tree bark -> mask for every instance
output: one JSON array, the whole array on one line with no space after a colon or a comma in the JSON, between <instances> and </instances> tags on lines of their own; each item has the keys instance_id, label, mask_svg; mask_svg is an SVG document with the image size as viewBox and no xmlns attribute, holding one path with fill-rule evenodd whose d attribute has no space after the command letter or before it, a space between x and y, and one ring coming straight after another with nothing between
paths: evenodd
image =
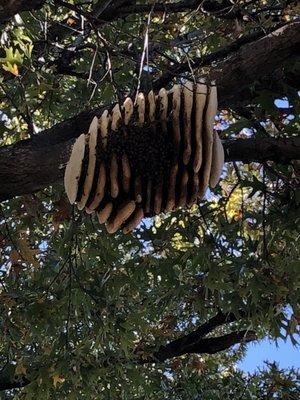
<instances>
[{"instance_id":1,"label":"tree bark","mask_svg":"<svg viewBox=\"0 0 300 400\"><path fill-rule=\"evenodd\" d=\"M19 195L32 193L47 187L52 184L62 182L65 166L69 158L70 152L74 139L70 139L65 141L60 141L56 134L56 128L52 129L43 135L38 135L32 139L21 141L13 145L7 146L0 148L0 201L4 201ZM226 161L259 162L273 161L279 163L286 163L294 159L300 159L300 137L285 139L268 138L256 139L243 139L224 141L224 145Z\"/></svg>"},{"instance_id":2,"label":"tree bark","mask_svg":"<svg viewBox=\"0 0 300 400\"><path fill-rule=\"evenodd\" d=\"M191 65L196 75L201 67L214 64L208 77L217 82L220 102L221 106L234 108L235 104L239 104L243 101L248 101L255 97L255 93L251 93L250 85L279 68L283 66L285 62L293 57L299 57L300 37L300 21L296 21L280 27L276 29L272 28L267 35L263 35L261 30L242 37L234 42L223 48L205 56L192 60L192 62L182 63L174 66L164 73L154 83L154 87L158 89L169 83L172 79L189 70Z\"/></svg>"},{"instance_id":3,"label":"tree bark","mask_svg":"<svg viewBox=\"0 0 300 400\"><path fill-rule=\"evenodd\" d=\"M116 0L110 2L109 6L104 6L96 4L93 11L90 15L97 18L100 18L101 22L109 22L133 14L138 14L149 13L153 8L153 11L159 11L171 13L176 13L190 10L194 10L198 8L202 2L199 0L184 0L180 2L166 4L162 3L159 3L154 6L151 4L141 5L137 4L133 1L123 0ZM0 0L0 23L8 22L15 14L25 11L37 10L43 6L46 0ZM208 13L217 11L220 13L219 17L226 19L231 19L233 18L238 14L227 11L233 6L228 0L225 0L220 4L215 5L213 1L206 0L206 9L202 12ZM81 10L77 6L62 0L60 1L56 1L56 3L67 8L75 10ZM223 15L220 11L224 9L226 15Z\"/></svg>"},{"instance_id":4,"label":"tree bark","mask_svg":"<svg viewBox=\"0 0 300 400\"><path fill-rule=\"evenodd\" d=\"M234 161L242 161L243 163L272 161L276 163L280 163L284 164L288 163L292 160L300 159L300 136L289 138L275 138L271 137L246 139L229 140L223 143L225 151L225 158L227 162Z\"/></svg>"},{"instance_id":5,"label":"tree bark","mask_svg":"<svg viewBox=\"0 0 300 400\"><path fill-rule=\"evenodd\" d=\"M1 0L0 3L0 23L4 23L8 21L16 14L23 11L27 11L34 10L38 9L42 7L46 0Z\"/></svg>"},{"instance_id":6,"label":"tree bark","mask_svg":"<svg viewBox=\"0 0 300 400\"><path fill-rule=\"evenodd\" d=\"M155 357L162 362L166 360L186 354L214 354L227 349L234 345L238 343L244 342L245 343L253 341L257 339L257 337L254 331L248 331L244 330L242 331L232 332L223 336L199 339L192 343L186 344L183 348L179 347L178 348L172 347L173 341L168 345L161 347L157 353L155 353Z\"/></svg>"},{"instance_id":7,"label":"tree bark","mask_svg":"<svg viewBox=\"0 0 300 400\"><path fill-rule=\"evenodd\" d=\"M9 146L0 147L0 202L18 195L33 193L61 180L74 138L78 137L83 132L87 132L90 123L94 115L100 116L105 108L101 107L90 111L85 111L36 135L32 139L21 141ZM219 90L219 99L222 106L230 107L242 100L250 101L254 93L250 93L249 84L271 73L286 61L300 44L300 21L295 21L280 28L271 34L252 42L237 46L236 51L212 68L210 76L216 80ZM300 139L295 137L290 139L279 139L269 138L232 141L224 143L226 154L226 161L241 161L246 162L255 161L264 162L262 161L288 162L293 159L299 159L300 155L299 143ZM161 82L167 83L174 76L165 76ZM186 66L186 71L190 68Z\"/></svg>"}]
</instances>

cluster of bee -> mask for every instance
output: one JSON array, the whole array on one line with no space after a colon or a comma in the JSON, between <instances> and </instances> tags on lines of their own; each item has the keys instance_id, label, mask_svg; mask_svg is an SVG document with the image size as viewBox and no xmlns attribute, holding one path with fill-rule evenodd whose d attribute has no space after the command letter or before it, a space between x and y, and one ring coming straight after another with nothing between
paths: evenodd
<instances>
[{"instance_id":1,"label":"cluster of bee","mask_svg":"<svg viewBox=\"0 0 300 400\"><path fill-rule=\"evenodd\" d=\"M161 89L156 96L152 90L147 94L140 92L134 102L130 97L126 98L123 104L116 104L112 109L104 111L99 119L95 116L89 128L89 133L80 135L74 143L69 161L66 167L64 180L66 192L72 205L76 202L79 210L85 209L87 213L96 212L100 224L106 223L107 232L114 233L121 227L124 233L128 233L135 229L145 216L152 216L178 208L190 206L203 197L208 186L215 187L219 180L224 162L224 153L222 144L217 134L213 129L214 120L217 110L217 89L215 85L207 86L204 82L198 83L187 82L181 85L174 85L171 90Z\"/></svg>"}]
</instances>

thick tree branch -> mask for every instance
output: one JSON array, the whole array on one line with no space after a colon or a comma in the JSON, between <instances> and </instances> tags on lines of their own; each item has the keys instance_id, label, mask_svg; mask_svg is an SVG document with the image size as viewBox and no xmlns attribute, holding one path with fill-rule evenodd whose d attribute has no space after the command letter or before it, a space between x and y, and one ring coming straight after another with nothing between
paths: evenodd
<instances>
[{"instance_id":1,"label":"thick tree branch","mask_svg":"<svg viewBox=\"0 0 300 400\"><path fill-rule=\"evenodd\" d=\"M106 20L114 19L117 17L124 17L128 15L148 13L153 9L154 12L160 12L169 14L174 13L186 12L196 10L205 14L213 15L218 18L227 19L233 19L238 17L242 17L244 13L243 8L258 1L259 0L250 0L247 2L233 6L233 3L229 0L216 1L212 0L184 0L180 1L167 3L163 1L157 2L153 5L150 1L149 4L137 4L134 2L130 2L135 4L129 4L116 10L115 15L108 11L102 14L102 18Z\"/></svg>"},{"instance_id":2,"label":"thick tree branch","mask_svg":"<svg viewBox=\"0 0 300 400\"><path fill-rule=\"evenodd\" d=\"M270 137L250 139L243 139L231 140L224 142L224 146L226 155L226 162L235 161L241 161L245 163L254 162L262 162L271 161L284 164L289 162L292 160L300 159L300 136L290 138L274 138Z\"/></svg>"},{"instance_id":3,"label":"thick tree branch","mask_svg":"<svg viewBox=\"0 0 300 400\"><path fill-rule=\"evenodd\" d=\"M37 10L38 9L42 7L46 0L0 0L0 23L4 23L10 20L14 15L23 11Z\"/></svg>"},{"instance_id":4,"label":"thick tree branch","mask_svg":"<svg viewBox=\"0 0 300 400\"><path fill-rule=\"evenodd\" d=\"M81 15L85 16L87 19L92 18L96 21L97 19L100 24L113 21L119 18L123 18L129 15L149 13L152 9L156 12L177 13L196 10L205 14L212 15L218 18L227 19L241 18L245 15L250 15L243 9L250 5L256 3L258 0L251 0L240 5L234 5L228 0L223 0L221 3L213 0L184 0L177 2L166 3L162 1L155 4L138 4L132 0L122 0L108 1L104 4L96 5L92 13L84 12L78 5L62 0L56 0L55 3L74 11ZM43 6L46 0L0 0L0 23L8 22L15 14L25 11L37 10ZM264 8L256 10L254 13L250 14L253 18L260 13L272 11L279 11L284 8L284 4L274 7Z\"/></svg>"},{"instance_id":5,"label":"thick tree branch","mask_svg":"<svg viewBox=\"0 0 300 400\"><path fill-rule=\"evenodd\" d=\"M300 35L300 20L284 26L259 39L255 42L249 43L241 47L239 51L220 61L212 71L211 78L217 81L223 80L219 90L220 99L224 99L233 106L242 102L251 100L251 90L249 86L260 78L272 73L279 68L283 67L286 61L290 61L297 56L299 61ZM233 86L237 90L232 90Z\"/></svg>"},{"instance_id":6,"label":"thick tree branch","mask_svg":"<svg viewBox=\"0 0 300 400\"><path fill-rule=\"evenodd\" d=\"M66 162L69 156L69 151L74 139L80 134L87 131L89 125L94 115L100 116L103 111L103 107L86 112L83 112L37 135L31 139L22 141L10 146L0 147L0 202L15 196L34 192L61 180ZM216 79L219 90L219 98L222 105L229 107L242 99L251 99L253 95L248 86L258 79L272 73L276 69L292 54L296 45L300 45L300 22L293 22L254 42L245 44L211 70L211 76ZM264 162L262 161L288 162L293 159L298 159L300 152L300 139L295 137L290 139L276 139L272 138L241 140L224 143L227 161L241 161L246 162L255 161ZM165 82L169 81L170 76Z\"/></svg>"},{"instance_id":7,"label":"thick tree branch","mask_svg":"<svg viewBox=\"0 0 300 400\"><path fill-rule=\"evenodd\" d=\"M158 2L154 5L154 8L152 3L146 4L135 4L127 7L121 8L118 12L118 14L123 16L133 14L149 13L153 7L153 11L159 12L174 13L188 11L197 9L201 4L203 0L185 0L181 1L172 3Z\"/></svg>"},{"instance_id":8,"label":"thick tree branch","mask_svg":"<svg viewBox=\"0 0 300 400\"><path fill-rule=\"evenodd\" d=\"M84 12L78 5L62 0L58 0L54 2L88 18L99 19L100 24L122 18L128 15L147 13L152 9L153 5L151 4L136 4L136 1L130 0L120 0L108 1L105 3L97 4L93 9L93 13ZM36 10L42 7L47 0L0 0L0 23L9 21L15 14L25 11ZM158 2L154 7L154 11L161 12L174 13L195 10L204 2L201 0L183 0L179 2L170 3ZM228 10L233 8L229 0L225 0L220 4L210 0L205 0L205 12L218 15ZM225 18L233 18L230 12L230 16L225 15Z\"/></svg>"},{"instance_id":9,"label":"thick tree branch","mask_svg":"<svg viewBox=\"0 0 300 400\"><path fill-rule=\"evenodd\" d=\"M4 373L0 373L0 391L9 390L14 389L21 388L29 384L31 382L25 377L16 378L12 378Z\"/></svg>"},{"instance_id":10,"label":"thick tree branch","mask_svg":"<svg viewBox=\"0 0 300 400\"><path fill-rule=\"evenodd\" d=\"M65 165L68 160L70 152L74 139L69 139L75 134L67 129L67 123L57 125L46 133L18 143L0 148L0 202L19 195L31 193L42 189L52 184L62 181ZM233 141L228 141L224 143L226 157L226 161L241 161L245 162L256 161L262 162L267 161L284 162L288 162L293 159L300 159L300 136L295 138L283 139L268 138L258 139L241 139ZM85 122L81 120L76 132L80 133L85 130L80 128ZM87 119L90 123L91 118ZM62 140L64 136L66 140Z\"/></svg>"},{"instance_id":11,"label":"thick tree branch","mask_svg":"<svg viewBox=\"0 0 300 400\"><path fill-rule=\"evenodd\" d=\"M104 22L108 22L131 15L138 14L144 14L149 13L152 9L154 12L173 13L177 13L198 10L204 13L211 14L229 19L231 19L237 16L236 9L229 0L223 0L220 4L212 0L206 0L204 3L203 0L184 0L177 2L164 3L164 1L153 3L148 1L148 4L139 4L134 0L116 0L112 1L108 0L105 3L97 4L94 8L92 13L88 13L81 11L79 7L62 0L57 0L58 4L77 12L82 15L83 15L89 19L93 19L95 23L102 25ZM255 3L256 0L249 0ZM227 11L234 10L234 13Z\"/></svg>"},{"instance_id":12,"label":"thick tree branch","mask_svg":"<svg viewBox=\"0 0 300 400\"><path fill-rule=\"evenodd\" d=\"M262 31L257 31L242 37L229 45L215 52L199 58L192 60L191 64L194 71L204 66L214 65L209 76L212 79L216 80L222 105L233 105L244 100L251 98L249 85L283 65L286 60L300 53L296 49L299 49L300 42L300 21L296 21L285 25L276 29L272 28L270 34L264 35ZM182 63L169 69L159 78L154 82L154 88L159 88L165 86L175 77L191 70L189 63Z\"/></svg>"},{"instance_id":13,"label":"thick tree branch","mask_svg":"<svg viewBox=\"0 0 300 400\"><path fill-rule=\"evenodd\" d=\"M229 313L225 314L220 312L209 320L190 333L175 340L164 346L161 346L157 352L155 352L154 357L162 361L163 360L181 355L186 353L193 352L199 352L197 351L188 351L195 348L199 345L199 350L202 345L198 342L203 342L203 338L208 334L218 327L236 321L237 317L233 313ZM206 346L201 348L207 350L211 347L206 342ZM242 312L241 318L246 315Z\"/></svg>"},{"instance_id":14,"label":"thick tree branch","mask_svg":"<svg viewBox=\"0 0 300 400\"><path fill-rule=\"evenodd\" d=\"M174 346L174 341L165 346L161 346L158 351L154 354L154 358L162 362L168 359L180 356L186 354L214 354L227 349L234 345L238 343L244 342L244 343L256 340L257 339L256 335L254 331L247 331L243 330L229 333L229 334L217 337L205 338L204 339L200 338L194 341L190 342L186 342L186 337L180 338L185 342L184 344L178 343L178 346Z\"/></svg>"}]
</instances>

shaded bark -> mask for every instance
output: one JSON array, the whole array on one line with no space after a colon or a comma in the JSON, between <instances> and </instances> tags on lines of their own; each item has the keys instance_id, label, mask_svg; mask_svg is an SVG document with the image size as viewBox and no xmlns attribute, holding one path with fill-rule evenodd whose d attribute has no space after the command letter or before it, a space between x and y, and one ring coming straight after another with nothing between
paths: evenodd
<instances>
[{"instance_id":1,"label":"shaded bark","mask_svg":"<svg viewBox=\"0 0 300 400\"><path fill-rule=\"evenodd\" d=\"M0 202L15 196L35 192L61 180L63 176L65 163L67 162L73 140L83 132L87 132L90 123L94 115L101 116L104 106L90 111L85 111L36 135L31 139L18 142L13 145L0 148ZM253 42L244 44L239 43L236 51L213 67L210 76L216 80L219 88L220 105L230 107L242 100L250 101L253 95L250 91L249 84L271 73L291 55L300 42L300 21L287 24L272 33ZM279 139L269 138L232 141L224 143L227 161L241 161L246 162L255 161L264 162L262 161L288 162L293 159L299 159L299 137L288 139ZM173 76L169 76L160 81L167 83ZM228 53L222 53L222 58ZM186 70L190 69L185 65Z\"/></svg>"},{"instance_id":2,"label":"shaded bark","mask_svg":"<svg viewBox=\"0 0 300 400\"><path fill-rule=\"evenodd\" d=\"M10 20L14 15L23 11L27 11L36 10L42 7L46 0L1 0L0 3L0 23L4 23Z\"/></svg>"},{"instance_id":3,"label":"shaded bark","mask_svg":"<svg viewBox=\"0 0 300 400\"><path fill-rule=\"evenodd\" d=\"M226 314L219 312L219 313L190 333L170 342L166 345L160 347L159 350L154 353L154 359L158 359L160 361L165 361L166 359L173 358L185 354L194 353L201 354L205 353L212 354L225 349L236 343L249 339L250 340L254 340L255 336L254 332L248 332L244 331L238 332L231 332L230 334L212 338L204 339L205 336L224 324L229 324L237 320L237 316L231 312ZM245 313L241 310L240 314L240 318L246 317Z\"/></svg>"},{"instance_id":4,"label":"shaded bark","mask_svg":"<svg viewBox=\"0 0 300 400\"><path fill-rule=\"evenodd\" d=\"M277 28L271 28L267 36L260 30L244 36L227 46L215 52L199 58L195 59L191 62L182 63L171 68L154 82L154 87L159 88L165 86L175 77L190 70L190 64L197 76L197 69L209 65L214 64L209 77L217 82L220 101L221 106L229 106L234 107L234 105L253 98L249 85L277 69L292 57L299 56L300 40L300 21L296 21Z\"/></svg>"},{"instance_id":5,"label":"shaded bark","mask_svg":"<svg viewBox=\"0 0 300 400\"><path fill-rule=\"evenodd\" d=\"M300 159L300 136L289 138L275 138L271 137L246 139L229 140L223 143L225 151L225 158L227 162L234 161L241 161L245 163L256 162L262 162L271 161L284 164L288 163L292 160Z\"/></svg>"},{"instance_id":6,"label":"shaded bark","mask_svg":"<svg viewBox=\"0 0 300 400\"><path fill-rule=\"evenodd\" d=\"M154 12L169 13L178 13L188 11L197 10L197 12L215 16L216 18L227 19L242 18L243 14L248 14L242 10L249 4L243 4L233 7L233 3L229 0L216 1L212 0L184 0L176 2L170 2L158 1L154 3L148 2L150 4L137 4L133 0L132 2L128 1L128 5L123 6L116 10L115 14L119 17L122 17L133 14L139 14L148 13L152 11ZM113 18L109 12L107 15L104 15L105 19ZM256 0L252 0L252 4L259 2ZM256 12L259 13L260 9Z\"/></svg>"},{"instance_id":7,"label":"shaded bark","mask_svg":"<svg viewBox=\"0 0 300 400\"><path fill-rule=\"evenodd\" d=\"M0 391L9 390L14 389L21 388L29 384L30 382L26 377L14 378L10 378L12 377L6 375L2 373L0 373Z\"/></svg>"},{"instance_id":8,"label":"shaded bark","mask_svg":"<svg viewBox=\"0 0 300 400\"><path fill-rule=\"evenodd\" d=\"M14 197L20 195L32 193L47 187L52 184L62 182L65 166L69 158L70 152L74 139L68 137L73 135L62 129L69 124L63 123L56 126L43 135L38 135L32 139L21 141L13 145L7 146L0 148L0 202ZM253 161L261 162L272 161L279 163L286 163L294 159L300 159L300 137L285 139L268 138L256 139L244 139L232 140L224 142L226 161L241 161L247 163ZM57 133L64 132L66 140L62 140ZM83 131L79 129L79 134Z\"/></svg>"},{"instance_id":9,"label":"shaded bark","mask_svg":"<svg viewBox=\"0 0 300 400\"><path fill-rule=\"evenodd\" d=\"M155 5L149 4L142 5L130 0L117 0L101 4L96 4L92 13L90 14L83 12L80 14L92 17L95 19L100 18L100 23L109 22L133 14L141 14L150 12L152 8L157 12L162 12L173 13L182 12L190 10L195 10L200 7L202 0L183 0L179 2L165 4L162 2ZM0 23L8 22L14 15L24 11L30 11L40 9L47 0L0 0ZM225 12L233 6L228 0L225 0L220 4L215 5L213 1L207 0L203 8L203 12L212 13L218 13L215 15L229 19L233 18L238 14L226 13L223 17L222 10ZM62 0L57 0L55 3L80 13L80 8L77 6Z\"/></svg>"},{"instance_id":10,"label":"shaded bark","mask_svg":"<svg viewBox=\"0 0 300 400\"><path fill-rule=\"evenodd\" d=\"M255 82L260 78L272 73L279 68L283 68L284 62L290 62L294 58L299 59L300 51L300 20L279 28L254 42L248 43L241 47L238 52L231 54L229 58L220 60L212 71L211 78L216 80L216 82L221 82L219 89L219 93L222 105L224 100L232 106L239 104L243 101L247 102L252 98L250 85ZM234 86L235 90L231 90Z\"/></svg>"},{"instance_id":11,"label":"shaded bark","mask_svg":"<svg viewBox=\"0 0 300 400\"><path fill-rule=\"evenodd\" d=\"M214 354L227 349L236 344L242 342L246 343L257 339L256 335L254 331L248 331L244 330L230 333L222 336L209 338L199 338L194 342L189 343L182 347L179 342L175 345L173 342L165 346L163 346L153 355L161 362L171 358L178 357L185 354ZM185 337L181 338L185 340Z\"/></svg>"}]
</instances>

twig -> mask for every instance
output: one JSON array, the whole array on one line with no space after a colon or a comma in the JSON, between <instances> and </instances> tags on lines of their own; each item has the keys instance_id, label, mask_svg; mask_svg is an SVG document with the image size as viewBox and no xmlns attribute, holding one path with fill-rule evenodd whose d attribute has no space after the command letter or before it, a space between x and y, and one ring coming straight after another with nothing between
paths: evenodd
<instances>
[{"instance_id":1,"label":"twig","mask_svg":"<svg viewBox=\"0 0 300 400\"><path fill-rule=\"evenodd\" d=\"M146 54L147 54L148 71L149 73L149 49L148 51L149 43L149 29L151 21L151 16L155 6L156 2L154 2L148 15L146 29L145 33L143 51L141 57L137 86L135 98L135 103L136 103L138 96L140 88L141 82L141 78L144 66L144 62Z\"/></svg>"},{"instance_id":2,"label":"twig","mask_svg":"<svg viewBox=\"0 0 300 400\"><path fill-rule=\"evenodd\" d=\"M69 331L70 319L71 311L72 297L71 299L72 293L72 258L70 253L69 262L69 276L68 295L68 305L67 310L66 329L66 344L65 342L66 351L68 351L69 347ZM72 249L71 247L70 252L71 254Z\"/></svg>"},{"instance_id":3,"label":"twig","mask_svg":"<svg viewBox=\"0 0 300 400\"><path fill-rule=\"evenodd\" d=\"M262 216L262 220L263 238L263 257L267 262L268 260L268 251L267 247L266 230L266 195L267 197L266 190L266 176L265 169L263 166L263 187L264 185L263 198Z\"/></svg>"}]
</instances>

